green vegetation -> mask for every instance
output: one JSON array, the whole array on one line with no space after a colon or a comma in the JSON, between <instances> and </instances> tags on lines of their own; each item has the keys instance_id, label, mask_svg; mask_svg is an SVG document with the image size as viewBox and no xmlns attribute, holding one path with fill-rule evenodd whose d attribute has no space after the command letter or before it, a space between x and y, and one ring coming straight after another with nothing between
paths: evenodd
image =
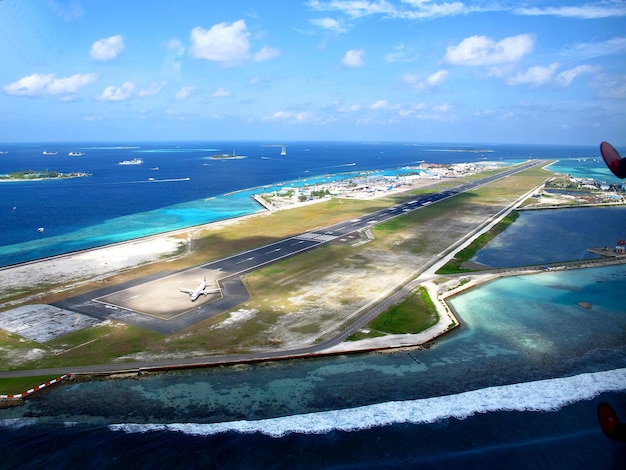
<instances>
[{"instance_id":1,"label":"green vegetation","mask_svg":"<svg viewBox=\"0 0 626 470\"><path fill-rule=\"evenodd\" d=\"M462 265L472 259L478 251L484 247L492 240L514 222L519 216L518 211L513 211L504 218L488 232L483 234L478 237L468 246L460 251L447 263L439 269L436 273L442 275L474 271L477 269L471 269L463 268Z\"/></svg>"},{"instance_id":2,"label":"green vegetation","mask_svg":"<svg viewBox=\"0 0 626 470\"><path fill-rule=\"evenodd\" d=\"M343 320L367 300L367 289L382 269L417 270L518 197L544 181L550 173L540 168L533 168L474 190L406 214L371 228L375 238L362 245L352 245L346 242L326 244L314 250L288 258L247 275L243 280L252 298L248 302L177 333L164 335L127 324L108 323L75 332L44 344L40 344L0 331L0 370L43 368L179 357L212 356L280 348L294 343L311 344L327 338L346 324ZM414 198L414 194L441 190L439 185L373 200L330 199L296 208L196 229L188 245L175 257L164 259L97 281L64 285L63 279L54 279L55 285L34 287L35 292L16 292L2 296L3 310L34 301L25 299L26 295L38 294L36 303L52 303L66 298L159 272L188 268L298 234L343 221ZM394 331L404 333L422 331L437 320L427 309L427 301L417 292L396 309L381 316L388 324L371 326L367 337L379 336ZM243 321L225 322L235 317L238 309L254 312ZM315 290L316 282L329 274L338 276ZM333 306L333 313L328 313L321 301ZM180 240L187 243L189 233L181 233ZM364 290L359 300L353 299L358 289ZM17 361L15 357L32 357L26 362ZM363 333L357 333L350 339L357 339ZM316 316L308 314L317 308ZM460 185L462 178L453 182Z\"/></svg>"},{"instance_id":3,"label":"green vegetation","mask_svg":"<svg viewBox=\"0 0 626 470\"><path fill-rule=\"evenodd\" d=\"M347 340L355 340L359 339L383 336L385 334L416 334L426 330L437 323L439 319L438 312L427 291L424 287L419 287L415 293L401 303L390 308L370 323L366 329L370 330L369 333L363 333L351 335Z\"/></svg>"},{"instance_id":4,"label":"green vegetation","mask_svg":"<svg viewBox=\"0 0 626 470\"><path fill-rule=\"evenodd\" d=\"M59 377L41 376L35 376L33 377L28 377L8 378L0 379L0 395L14 395L22 393L53 379L57 378Z\"/></svg>"},{"instance_id":5,"label":"green vegetation","mask_svg":"<svg viewBox=\"0 0 626 470\"><path fill-rule=\"evenodd\" d=\"M56 171L48 170L37 171L33 170L27 170L23 171L14 172L4 175L0 175L0 179L11 180L30 180L49 179L72 178L86 176L90 176L86 173L81 172L61 173Z\"/></svg>"}]
</instances>

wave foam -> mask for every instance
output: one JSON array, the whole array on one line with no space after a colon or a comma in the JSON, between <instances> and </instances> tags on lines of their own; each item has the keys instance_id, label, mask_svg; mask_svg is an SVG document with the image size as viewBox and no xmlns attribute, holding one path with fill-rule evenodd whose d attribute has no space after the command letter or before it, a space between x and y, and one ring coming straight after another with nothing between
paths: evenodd
<instances>
[{"instance_id":1,"label":"wave foam","mask_svg":"<svg viewBox=\"0 0 626 470\"><path fill-rule=\"evenodd\" d=\"M17 429L37 424L37 420L34 418L8 418L6 419L0 419L0 429Z\"/></svg>"},{"instance_id":2,"label":"wave foam","mask_svg":"<svg viewBox=\"0 0 626 470\"><path fill-rule=\"evenodd\" d=\"M246 420L211 424L180 423L170 424L124 424L110 425L108 429L130 433L141 433L155 431L174 431L192 435L211 435L228 432L251 433L261 433L274 437L280 437L290 433L321 434L336 430L345 431L354 431L400 423L423 424L449 418L463 419L478 413L502 411L556 411L568 404L593 398L601 393L626 390L626 368L601 372L581 374L573 377L552 379L486 388L452 395L407 401L397 401L346 409L251 421Z\"/></svg>"}]
</instances>

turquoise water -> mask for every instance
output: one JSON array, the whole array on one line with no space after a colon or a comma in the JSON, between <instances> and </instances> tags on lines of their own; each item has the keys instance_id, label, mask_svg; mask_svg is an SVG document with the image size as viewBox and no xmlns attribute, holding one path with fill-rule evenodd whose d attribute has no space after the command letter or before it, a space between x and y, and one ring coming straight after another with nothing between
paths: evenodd
<instances>
[{"instance_id":1,"label":"turquoise water","mask_svg":"<svg viewBox=\"0 0 626 470\"><path fill-rule=\"evenodd\" d=\"M626 264L604 267L501 278L449 299L449 303L461 316L467 327L461 334L470 336L476 331L489 335L497 335L503 343L530 357L539 354L546 358L558 350L560 354L578 354L583 350L593 350L594 343L606 345L605 341L616 346L626 339L626 298L624 291L626 284ZM590 304L590 308L585 308L579 304Z\"/></svg>"},{"instance_id":2,"label":"turquoise water","mask_svg":"<svg viewBox=\"0 0 626 470\"><path fill-rule=\"evenodd\" d=\"M625 266L607 267L500 279L455 297L450 303L460 312L462 327L421 351L357 355L167 373L139 378L72 383L55 387L18 408L0 410L0 451L6 453L9 467L34 468L67 459L101 469L119 460L146 468L165 465L169 468L432 468L573 468L621 468L626 462L626 443L613 442L602 435L594 413L599 401L608 401L626 419L626 306L622 294L626 279ZM579 301L590 302L590 310L576 305Z\"/></svg>"},{"instance_id":3,"label":"turquoise water","mask_svg":"<svg viewBox=\"0 0 626 470\"><path fill-rule=\"evenodd\" d=\"M595 258L599 256L587 251L591 248L614 247L620 239L626 239L626 206L614 207L580 208L521 211L518 219L502 233L476 254L472 260L493 267L507 267L546 264L591 258Z\"/></svg>"},{"instance_id":4,"label":"turquoise water","mask_svg":"<svg viewBox=\"0 0 626 470\"><path fill-rule=\"evenodd\" d=\"M250 199L244 188L278 188L283 185L300 185L330 178L347 178L371 172L387 176L411 172L421 163L483 163L490 160L510 165L531 158L560 159L558 170L609 180L612 176L600 160L597 147L564 147L533 145L481 145L488 153L472 152L473 145L393 143L315 142L293 142L288 145L288 154L281 157L279 148L269 147L260 142L171 142L149 142L120 146L86 143L6 144L7 154L0 159L0 174L32 168L41 169L47 168L62 172L83 171L90 173L91 177L54 181L1 183L0 191L0 266L8 265L234 217L259 211L260 207ZM209 158L212 153L233 151L247 158L216 161ZM138 157L144 160L144 165L119 166L118 162ZM67 158L67 151L81 149L86 155L80 158ZM53 147L59 151L58 156L43 156L41 150Z\"/></svg>"},{"instance_id":5,"label":"turquoise water","mask_svg":"<svg viewBox=\"0 0 626 470\"><path fill-rule=\"evenodd\" d=\"M365 354L170 373L139 378L65 384L51 389L18 408L0 411L0 452L8 468L62 467L66 461L81 467L109 468L120 463L138 468L495 468L625 468L626 444L607 440L598 429L595 412L598 401L609 401L626 421L626 267L622 265L573 271L561 271L499 279L451 299L463 326L438 340L428 350L379 354ZM577 227L589 226L590 212L569 212L578 216L559 223L564 243L548 243L540 237L547 224L540 218L523 220L526 237L495 241L501 251L517 247L517 262L522 251L534 252L540 244L549 247L544 260L554 263L563 244L569 246ZM621 215L597 221L600 234L610 229ZM553 221L560 217L555 210L548 218ZM580 307L579 302L589 303L591 308Z\"/></svg>"}]
</instances>

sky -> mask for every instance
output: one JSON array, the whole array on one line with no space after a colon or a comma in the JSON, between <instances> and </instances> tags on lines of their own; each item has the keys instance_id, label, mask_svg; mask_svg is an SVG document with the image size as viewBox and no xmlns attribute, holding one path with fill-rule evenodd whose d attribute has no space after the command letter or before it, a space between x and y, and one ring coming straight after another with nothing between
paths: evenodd
<instances>
[{"instance_id":1,"label":"sky","mask_svg":"<svg viewBox=\"0 0 626 470\"><path fill-rule=\"evenodd\" d=\"M626 147L626 0L537 0L529 2L502 0L231 0L225 2L185 0L0 0L0 142L197 140L452 142L598 145L603 139Z\"/></svg>"}]
</instances>

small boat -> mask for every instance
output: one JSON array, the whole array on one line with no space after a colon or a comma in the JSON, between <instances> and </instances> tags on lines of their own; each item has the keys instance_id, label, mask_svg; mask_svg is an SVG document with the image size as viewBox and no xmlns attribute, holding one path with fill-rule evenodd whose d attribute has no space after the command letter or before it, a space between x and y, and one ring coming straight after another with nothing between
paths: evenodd
<instances>
[{"instance_id":1,"label":"small boat","mask_svg":"<svg viewBox=\"0 0 626 470\"><path fill-rule=\"evenodd\" d=\"M44 155L57 155L58 153L57 151L51 150L45 150L41 153Z\"/></svg>"},{"instance_id":2,"label":"small boat","mask_svg":"<svg viewBox=\"0 0 626 470\"><path fill-rule=\"evenodd\" d=\"M126 160L119 162L119 165L138 165L143 163L143 160L139 158L135 158L131 160Z\"/></svg>"},{"instance_id":3,"label":"small boat","mask_svg":"<svg viewBox=\"0 0 626 470\"><path fill-rule=\"evenodd\" d=\"M72 151L68 153L68 156L73 157L80 157L85 155L85 153L78 151Z\"/></svg>"},{"instance_id":4,"label":"small boat","mask_svg":"<svg viewBox=\"0 0 626 470\"><path fill-rule=\"evenodd\" d=\"M43 227L39 227L38 230L39 233L43 233L44 232L44 228Z\"/></svg>"},{"instance_id":5,"label":"small boat","mask_svg":"<svg viewBox=\"0 0 626 470\"><path fill-rule=\"evenodd\" d=\"M8 154L8 151L4 150L0 150L0 155L4 155Z\"/></svg>"}]
</instances>

